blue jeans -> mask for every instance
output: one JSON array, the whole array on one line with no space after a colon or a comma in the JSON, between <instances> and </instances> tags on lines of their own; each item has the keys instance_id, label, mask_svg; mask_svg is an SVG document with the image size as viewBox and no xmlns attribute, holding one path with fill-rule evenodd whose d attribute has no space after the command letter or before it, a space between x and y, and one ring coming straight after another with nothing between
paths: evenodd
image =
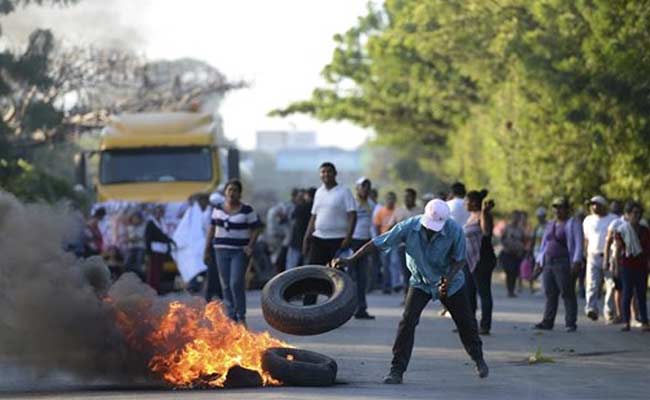
<instances>
[{"instance_id":1,"label":"blue jeans","mask_svg":"<svg viewBox=\"0 0 650 400\"><path fill-rule=\"evenodd\" d=\"M402 278L402 269L399 249L397 246L390 249L388 253L381 252L381 256L384 280L383 281L384 290L389 290L401 287L403 285Z\"/></svg>"},{"instance_id":2,"label":"blue jeans","mask_svg":"<svg viewBox=\"0 0 650 400\"><path fill-rule=\"evenodd\" d=\"M288 247L286 261L286 270L291 269L296 267L300 265L302 260L302 254L301 249L296 248L292 247Z\"/></svg>"},{"instance_id":3,"label":"blue jeans","mask_svg":"<svg viewBox=\"0 0 650 400\"><path fill-rule=\"evenodd\" d=\"M245 321L246 307L245 279L246 265L246 256L243 249L215 248L215 252L216 260L223 296L224 303L228 316L235 321L241 322Z\"/></svg>"},{"instance_id":4,"label":"blue jeans","mask_svg":"<svg viewBox=\"0 0 650 400\"><path fill-rule=\"evenodd\" d=\"M357 296L357 313L362 313L367 311L366 289L368 276L368 265L370 261L370 257L367 255L355 262L355 264L348 268L348 272L352 278L356 282ZM368 240L360 240L354 239L352 242L352 250L355 251L359 250Z\"/></svg>"}]
</instances>

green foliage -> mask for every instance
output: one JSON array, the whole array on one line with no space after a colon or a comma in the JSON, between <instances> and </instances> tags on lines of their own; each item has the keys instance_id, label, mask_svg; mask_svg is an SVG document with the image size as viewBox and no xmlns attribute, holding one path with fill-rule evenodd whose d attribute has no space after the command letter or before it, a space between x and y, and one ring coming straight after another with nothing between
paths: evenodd
<instances>
[{"instance_id":1,"label":"green foliage","mask_svg":"<svg viewBox=\"0 0 650 400\"><path fill-rule=\"evenodd\" d=\"M417 172L417 166L445 181L463 179L472 187L489 187L504 209L531 208L558 194L566 194L577 203L597 192L613 197L634 197L650 202L650 127L647 115L650 103L650 1L579 0L572 2L560 0L387 0L382 9L370 8L367 16L345 34L336 36L337 48L330 63L322 70L327 86L315 89L312 98L273 112L277 116L303 111L322 119L345 119L376 130L379 143L393 147L404 160L394 166Z\"/></svg>"},{"instance_id":2,"label":"green foliage","mask_svg":"<svg viewBox=\"0 0 650 400\"><path fill-rule=\"evenodd\" d=\"M16 161L8 161L4 159L0 159L0 189L13 193L18 198L24 201L30 202L41 201L53 203L63 199L76 199L77 195L75 194L71 184L67 181L53 176L21 159Z\"/></svg>"},{"instance_id":3,"label":"green foliage","mask_svg":"<svg viewBox=\"0 0 650 400\"><path fill-rule=\"evenodd\" d=\"M17 55L5 49L0 54L0 104L3 109L0 125L0 188L11 192L24 201L41 201L54 202L64 198L75 199L71 184L64 180L53 176L18 157L20 153L26 153L28 148L16 145L28 143L32 134L39 130L49 129L57 126L62 122L63 113L54 106L52 101L43 97L37 97L34 93L47 93L54 83L48 73L51 53L54 46L54 37L50 31L38 29L31 34L25 51ZM73 0L0 0L0 15L10 14L20 7L31 5L67 5L77 2ZM17 104L18 88L29 88L26 92L29 100L22 109Z\"/></svg>"}]
</instances>

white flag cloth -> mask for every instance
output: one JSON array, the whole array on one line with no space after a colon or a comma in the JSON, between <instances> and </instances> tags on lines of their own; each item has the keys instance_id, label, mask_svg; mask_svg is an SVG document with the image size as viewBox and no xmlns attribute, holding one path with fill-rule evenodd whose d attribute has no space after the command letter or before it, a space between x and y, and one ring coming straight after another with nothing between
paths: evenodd
<instances>
[{"instance_id":1,"label":"white flag cloth","mask_svg":"<svg viewBox=\"0 0 650 400\"><path fill-rule=\"evenodd\" d=\"M204 263L203 258L205 246L206 235L203 228L203 214L198 203L196 203L185 212L173 235L173 239L177 246L176 251L172 251L172 257L174 258L183 281L187 283L197 275L207 269Z\"/></svg>"}]
</instances>

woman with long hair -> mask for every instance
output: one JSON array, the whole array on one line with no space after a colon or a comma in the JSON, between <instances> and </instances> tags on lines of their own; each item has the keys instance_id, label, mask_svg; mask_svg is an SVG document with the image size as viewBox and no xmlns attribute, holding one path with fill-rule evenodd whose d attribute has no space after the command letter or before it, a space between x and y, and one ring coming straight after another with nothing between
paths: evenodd
<instances>
[{"instance_id":1,"label":"woman with long hair","mask_svg":"<svg viewBox=\"0 0 650 400\"><path fill-rule=\"evenodd\" d=\"M474 313L477 309L477 293L480 298L481 306L481 316L479 334L484 335L489 335L491 328L493 302L491 290L492 273L496 265L496 258L492 244L493 218L491 211L495 203L491 200L484 201L488 193L487 189L479 191L470 191L466 197L466 207L470 215L464 229L467 246L467 263L469 271L467 282L471 306Z\"/></svg>"}]
</instances>

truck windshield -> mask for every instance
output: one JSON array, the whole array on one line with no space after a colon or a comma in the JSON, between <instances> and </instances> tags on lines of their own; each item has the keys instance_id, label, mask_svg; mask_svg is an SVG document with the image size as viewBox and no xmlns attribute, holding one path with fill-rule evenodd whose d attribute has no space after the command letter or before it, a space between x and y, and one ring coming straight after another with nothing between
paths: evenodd
<instances>
[{"instance_id":1,"label":"truck windshield","mask_svg":"<svg viewBox=\"0 0 650 400\"><path fill-rule=\"evenodd\" d=\"M212 177L212 157L210 148L201 147L168 148L125 149L107 150L101 153L100 168L100 183L105 184L137 182L162 182L185 181L210 181Z\"/></svg>"}]
</instances>

